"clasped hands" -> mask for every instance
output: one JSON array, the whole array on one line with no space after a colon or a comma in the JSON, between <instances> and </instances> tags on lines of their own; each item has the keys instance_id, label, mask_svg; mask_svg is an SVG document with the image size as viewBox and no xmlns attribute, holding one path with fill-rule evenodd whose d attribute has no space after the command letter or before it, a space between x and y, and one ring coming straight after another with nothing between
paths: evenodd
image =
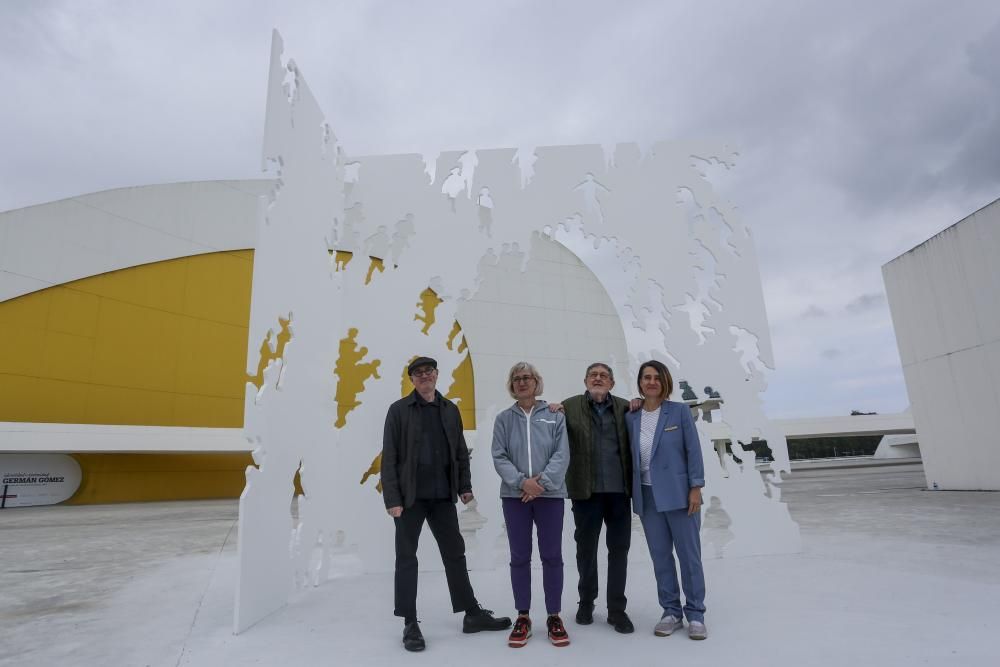
<instances>
[{"instance_id":1,"label":"clasped hands","mask_svg":"<svg viewBox=\"0 0 1000 667\"><path fill-rule=\"evenodd\" d=\"M540 475L536 475L528 478L521 484L521 501L527 503L539 496L545 491L544 487L540 484L539 479Z\"/></svg>"}]
</instances>

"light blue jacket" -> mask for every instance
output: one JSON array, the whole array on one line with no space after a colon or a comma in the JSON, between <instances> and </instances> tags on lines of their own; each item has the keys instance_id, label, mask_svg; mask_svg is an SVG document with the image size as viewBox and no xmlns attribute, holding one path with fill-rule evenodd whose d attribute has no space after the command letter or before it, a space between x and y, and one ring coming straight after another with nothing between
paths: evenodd
<instances>
[{"instance_id":1,"label":"light blue jacket","mask_svg":"<svg viewBox=\"0 0 1000 667\"><path fill-rule=\"evenodd\" d=\"M649 470L652 491L657 511L663 512L688 508L688 495L691 488L704 486L704 467L699 438L689 407L683 403L664 401L661 406L653 441ZM641 515L643 510L640 473L641 459L639 442L642 410L625 414L633 456L633 508L635 513Z\"/></svg>"},{"instance_id":2,"label":"light blue jacket","mask_svg":"<svg viewBox=\"0 0 1000 667\"><path fill-rule=\"evenodd\" d=\"M530 477L540 475L539 482L545 490L541 497L566 498L565 476L569 465L569 447L564 414L552 413L545 401L538 400L531 412L530 423L521 409L516 403L496 416L493 433L492 454L495 468L501 479L500 497L521 497L521 484Z\"/></svg>"}]
</instances>

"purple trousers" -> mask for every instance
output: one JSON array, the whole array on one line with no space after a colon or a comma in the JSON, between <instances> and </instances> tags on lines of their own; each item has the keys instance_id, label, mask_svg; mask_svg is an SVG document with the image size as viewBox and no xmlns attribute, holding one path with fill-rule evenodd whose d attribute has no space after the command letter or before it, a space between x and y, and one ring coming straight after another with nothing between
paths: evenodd
<instances>
[{"instance_id":1,"label":"purple trousers","mask_svg":"<svg viewBox=\"0 0 1000 667\"><path fill-rule=\"evenodd\" d=\"M563 581L562 536L565 501L561 498L538 498L526 503L517 498L504 497L502 503L511 557L510 572L515 608L519 610L529 610L531 605L531 581L532 525L537 527L538 546L542 565L543 586L547 614L560 613Z\"/></svg>"}]
</instances>

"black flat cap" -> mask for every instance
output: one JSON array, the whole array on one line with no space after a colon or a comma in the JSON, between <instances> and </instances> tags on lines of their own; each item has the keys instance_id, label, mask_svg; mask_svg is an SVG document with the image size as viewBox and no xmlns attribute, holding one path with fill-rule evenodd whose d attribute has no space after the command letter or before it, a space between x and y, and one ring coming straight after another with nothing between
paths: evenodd
<instances>
[{"instance_id":1,"label":"black flat cap","mask_svg":"<svg viewBox=\"0 0 1000 667\"><path fill-rule=\"evenodd\" d=\"M435 359L429 357L421 356L410 362L408 369L408 375L412 376L415 370L424 366L429 366L437 370L437 363Z\"/></svg>"}]
</instances>

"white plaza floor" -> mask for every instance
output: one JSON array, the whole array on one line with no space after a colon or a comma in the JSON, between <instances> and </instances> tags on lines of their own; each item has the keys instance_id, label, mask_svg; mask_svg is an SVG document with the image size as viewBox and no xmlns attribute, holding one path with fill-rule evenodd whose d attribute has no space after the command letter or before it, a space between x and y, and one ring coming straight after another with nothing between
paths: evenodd
<instances>
[{"instance_id":1,"label":"white plaza floor","mask_svg":"<svg viewBox=\"0 0 1000 667\"><path fill-rule=\"evenodd\" d=\"M816 666L927 665L996 666L1000 658L1000 493L925 491L920 464L796 471L784 484L783 496L802 529L803 552L795 555L745 558L715 558L713 543L706 546L708 641L691 642L684 633L657 639L651 630L659 615L649 558L635 552L629 575L629 612L637 628L635 635L618 635L606 624L599 604L595 625L581 628L574 623L576 573L572 550L566 553L565 617L572 644L565 648L551 647L540 631L523 650L506 648L505 633L461 634L461 616L450 613L442 572L423 572L420 579L421 626L429 647L422 654L408 654L400 647L401 622L392 616L392 576L344 575L304 594L239 637L231 634L236 564L235 501L14 509L0 513L0 600L0 665L35 665L509 665L515 661L549 665L612 665L625 659L640 664ZM503 615L513 614L507 568L472 572L473 583L483 604ZM725 534L725 516L711 509L705 516L706 542ZM540 571L536 572L536 596L541 596Z\"/></svg>"}]
</instances>

